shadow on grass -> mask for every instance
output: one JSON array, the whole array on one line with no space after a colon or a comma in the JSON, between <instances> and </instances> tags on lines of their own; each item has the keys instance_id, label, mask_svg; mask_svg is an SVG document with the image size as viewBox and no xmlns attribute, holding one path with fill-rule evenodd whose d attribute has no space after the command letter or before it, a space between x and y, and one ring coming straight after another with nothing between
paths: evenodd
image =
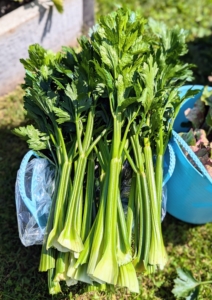
<instances>
[{"instance_id":1,"label":"shadow on grass","mask_svg":"<svg viewBox=\"0 0 212 300\"><path fill-rule=\"evenodd\" d=\"M212 75L212 35L208 36L205 36L201 38L197 38L187 43L189 52L183 57L183 61L188 63L195 64L196 66L193 70L194 74L194 78L193 82L194 84L207 85L212 85L212 82L209 82L208 77L208 76Z\"/></svg>"},{"instance_id":2,"label":"shadow on grass","mask_svg":"<svg viewBox=\"0 0 212 300\"><path fill-rule=\"evenodd\" d=\"M45 280L41 274L38 275L38 267L40 251L40 247L38 246L26 248L22 245L19 239L18 232L16 214L14 185L15 187L16 174L23 156L27 150L26 144L12 134L10 130L2 128L0 131L0 205L0 258L1 263L0 274L0 291L2 291L2 299L42 299L40 296L36 298L35 296L40 294L38 283Z\"/></svg>"},{"instance_id":3,"label":"shadow on grass","mask_svg":"<svg viewBox=\"0 0 212 300\"><path fill-rule=\"evenodd\" d=\"M61 299L69 299L68 294L71 291L66 286L62 284L62 288L65 294L59 294L55 296L50 296L48 290L47 273L38 272L39 263L41 251L41 246L37 245L29 247L24 247L19 239L16 214L15 199L15 186L16 176L22 159L24 155L28 150L26 143L12 134L10 129L4 128L0 128L0 263L0 299L5 300L9 299L22 300ZM73 294L76 294L82 287L82 285L72 287Z\"/></svg>"},{"instance_id":4,"label":"shadow on grass","mask_svg":"<svg viewBox=\"0 0 212 300\"><path fill-rule=\"evenodd\" d=\"M183 245L187 243L188 239L188 231L192 228L194 228L198 226L198 225L189 224L179 220L167 213L162 224L162 228L165 245L166 246L170 243L174 246L179 245Z\"/></svg>"}]
</instances>

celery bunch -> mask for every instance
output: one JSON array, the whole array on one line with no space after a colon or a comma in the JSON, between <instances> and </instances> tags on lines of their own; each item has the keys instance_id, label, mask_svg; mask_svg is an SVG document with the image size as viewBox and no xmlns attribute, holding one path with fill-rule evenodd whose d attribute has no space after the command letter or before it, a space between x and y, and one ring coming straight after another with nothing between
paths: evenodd
<instances>
[{"instance_id":1,"label":"celery bunch","mask_svg":"<svg viewBox=\"0 0 212 300\"><path fill-rule=\"evenodd\" d=\"M78 52L65 46L62 52L56 54L45 50L40 45L32 45L29 49L29 59L21 60L26 70L24 106L34 121L32 125L15 129L14 133L27 140L29 147L51 160L57 171L55 193L47 226L45 243L43 243L39 271L48 271L49 293L54 294L60 291L60 281L64 279L69 286L80 281L93 285L98 283L115 285L128 287L131 292L140 292L136 272L155 272L158 268L163 269L167 260L161 228L161 211L163 168L163 158L170 135L175 117L183 100L191 94L187 94L184 98L180 98L178 88L191 78L190 66L181 62L179 57L186 53L185 32L178 28L168 30L164 24L158 24L152 20L148 22L129 10L119 9L110 15L102 17L90 32L90 39L83 37L78 41L82 49ZM126 218L123 209L121 199L122 167L127 160L130 165L132 175Z\"/></svg>"}]
</instances>

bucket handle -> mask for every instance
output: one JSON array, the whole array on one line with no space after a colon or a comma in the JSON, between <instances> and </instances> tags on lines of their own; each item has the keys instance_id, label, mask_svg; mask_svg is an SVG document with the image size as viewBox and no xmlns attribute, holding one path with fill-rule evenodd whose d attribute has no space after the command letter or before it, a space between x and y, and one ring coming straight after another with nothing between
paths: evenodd
<instances>
[{"instance_id":1,"label":"bucket handle","mask_svg":"<svg viewBox=\"0 0 212 300\"><path fill-rule=\"evenodd\" d=\"M21 163L18 174L18 181L19 191L22 199L24 203L28 209L35 219L35 220L39 227L41 227L39 220L37 216L37 212L36 203L32 195L30 200L26 194L25 183L25 176L27 165L30 160L32 156L38 157L38 155L33 151L31 150L26 153L21 162Z\"/></svg>"},{"instance_id":2,"label":"bucket handle","mask_svg":"<svg viewBox=\"0 0 212 300\"><path fill-rule=\"evenodd\" d=\"M191 149L187 143L183 140L177 132L173 131L172 130L172 134L173 136L175 141L183 147L192 159L197 166L201 172L201 175L206 177L209 181L211 184L212 182L212 180L207 171L197 156Z\"/></svg>"},{"instance_id":3,"label":"bucket handle","mask_svg":"<svg viewBox=\"0 0 212 300\"><path fill-rule=\"evenodd\" d=\"M168 146L169 156L169 166L168 171L165 175L163 181L163 185L164 187L167 182L168 182L172 175L174 171L176 163L176 158L173 147L172 147L171 143L168 143L168 144L167 148Z\"/></svg>"}]
</instances>

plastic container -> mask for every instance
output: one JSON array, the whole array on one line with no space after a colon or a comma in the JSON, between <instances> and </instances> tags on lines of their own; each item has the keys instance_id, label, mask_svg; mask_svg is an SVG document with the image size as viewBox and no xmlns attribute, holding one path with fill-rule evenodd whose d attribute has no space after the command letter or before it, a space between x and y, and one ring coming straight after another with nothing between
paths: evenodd
<instances>
[{"instance_id":1,"label":"plastic container","mask_svg":"<svg viewBox=\"0 0 212 300\"><path fill-rule=\"evenodd\" d=\"M207 171L198 158L190 148L177 133L189 130L182 126L182 122L188 122L184 114L185 109L193 107L195 102L201 96L202 92L201 91L198 95L185 101L182 105L179 113L175 121L173 135L170 143L174 150L176 158L176 165L172 176L167 184L167 212L179 219L186 222L194 224L204 224L212 221L212 180L208 174ZM189 154L192 159L198 167L199 171L197 170L184 154L181 147L183 147ZM185 86L181 88L182 96L192 86ZM195 89L199 89L203 90L203 86L198 85L191 88Z\"/></svg>"}]
</instances>

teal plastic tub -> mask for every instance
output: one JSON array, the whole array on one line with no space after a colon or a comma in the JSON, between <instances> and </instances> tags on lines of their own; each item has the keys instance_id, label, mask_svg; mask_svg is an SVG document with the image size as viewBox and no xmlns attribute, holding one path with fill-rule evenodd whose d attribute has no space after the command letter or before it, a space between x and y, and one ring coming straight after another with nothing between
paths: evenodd
<instances>
[{"instance_id":1,"label":"teal plastic tub","mask_svg":"<svg viewBox=\"0 0 212 300\"><path fill-rule=\"evenodd\" d=\"M172 176L167 183L167 212L179 219L186 222L194 224L204 224L208 222L212 222L212 180L204 167L198 158L190 148L177 133L180 132L184 132L188 130L183 125L184 122L188 122L184 114L185 109L192 108L197 100L201 95L202 91L194 97L187 100L183 103L174 124L174 131L170 143L173 148L176 158L176 164ZM198 171L184 154L181 147L183 147L188 153L198 168ZM182 95L186 93L186 91L192 86L185 86L180 89ZM191 88L203 90L204 86L196 85Z\"/></svg>"}]
</instances>

